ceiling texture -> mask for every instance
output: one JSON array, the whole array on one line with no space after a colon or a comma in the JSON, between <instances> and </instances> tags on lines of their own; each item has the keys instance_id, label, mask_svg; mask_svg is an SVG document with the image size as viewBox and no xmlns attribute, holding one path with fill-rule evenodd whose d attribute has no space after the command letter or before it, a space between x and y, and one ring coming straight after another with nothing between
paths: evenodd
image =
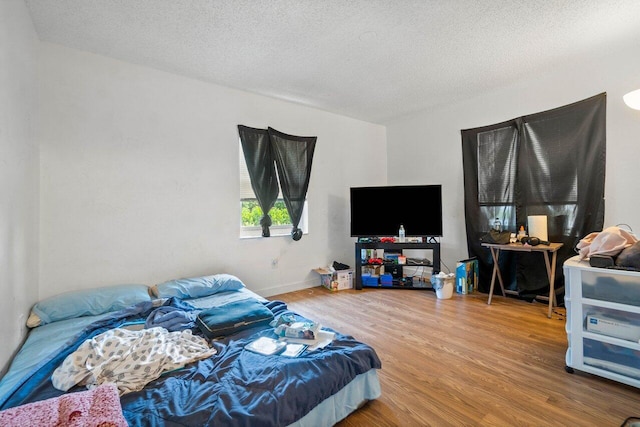
<instances>
[{"instance_id":1,"label":"ceiling texture","mask_svg":"<svg viewBox=\"0 0 640 427\"><path fill-rule=\"evenodd\" d=\"M36 29L41 40L233 88L293 102L370 122L384 124L394 118L476 96L554 67L640 38L640 0L246 0L26 0Z\"/></svg>"}]
</instances>

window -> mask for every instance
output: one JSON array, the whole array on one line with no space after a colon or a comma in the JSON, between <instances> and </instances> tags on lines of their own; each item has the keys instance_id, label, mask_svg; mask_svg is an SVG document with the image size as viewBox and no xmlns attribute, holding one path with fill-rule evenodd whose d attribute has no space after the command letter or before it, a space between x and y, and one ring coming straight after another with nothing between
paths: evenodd
<instances>
[{"instance_id":1,"label":"window","mask_svg":"<svg viewBox=\"0 0 640 427\"><path fill-rule=\"evenodd\" d=\"M260 225L260 220L262 217L262 210L258 204L257 200L252 188L249 175L243 153L241 144L239 144L240 197L240 238L262 237L262 229ZM274 207L268 212L272 220L272 224L270 228L272 236L289 236L292 229L292 223L284 202L280 191ZM307 224L308 220L308 203L305 201L304 207L299 227L306 235L308 232Z\"/></svg>"},{"instance_id":2,"label":"window","mask_svg":"<svg viewBox=\"0 0 640 427\"><path fill-rule=\"evenodd\" d=\"M479 133L477 150L478 162L484 166L478 168L478 195L479 213L487 231L493 223L495 218L499 218L505 230L517 229L516 223L515 197L517 138L517 130L512 127L501 127Z\"/></svg>"},{"instance_id":3,"label":"window","mask_svg":"<svg viewBox=\"0 0 640 427\"><path fill-rule=\"evenodd\" d=\"M469 256L479 258L480 284L489 284L493 261L487 249L481 247L480 237L488 231L495 218L500 218L504 228L515 233L521 225L527 226L527 216L532 215L546 215L548 220L548 236L550 241L564 243L558 253L558 266L575 254L573 249L581 238L592 231L602 229L604 218L604 191L606 140L606 94L603 93L575 103L554 109L521 117L502 123L462 131L462 142L465 196L465 215ZM509 282L504 286L525 295L541 294L548 291L546 269L538 265L539 261L526 256L506 253L499 258L503 275ZM563 278L557 275L555 289L561 289Z\"/></svg>"}]
</instances>

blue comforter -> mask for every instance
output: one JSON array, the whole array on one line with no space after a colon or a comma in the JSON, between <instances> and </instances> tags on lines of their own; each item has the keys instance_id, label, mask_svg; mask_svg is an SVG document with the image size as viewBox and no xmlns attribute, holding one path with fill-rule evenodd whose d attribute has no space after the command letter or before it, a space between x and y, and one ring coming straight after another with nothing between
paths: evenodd
<instances>
[{"instance_id":1,"label":"blue comforter","mask_svg":"<svg viewBox=\"0 0 640 427\"><path fill-rule=\"evenodd\" d=\"M124 415L131 426L196 426L213 425L236 426L281 426L290 424L300 419L320 403L340 390L357 376L370 370L381 368L381 362L373 349L349 336L337 333L333 342L323 349L303 353L298 359L281 356L266 356L243 350L246 344L261 336L276 337L271 327L258 327L240 332L225 339L212 342L218 351L216 355L168 373L149 383L143 390L126 394L120 397ZM105 331L128 322L144 322L153 311L150 303L141 303L92 324L61 350L44 361L11 392L0 405L2 409L61 395L61 391L54 388L51 382L51 374L59 364L85 340ZM285 313L291 313L283 302L271 301L266 304L276 317ZM84 387L76 387L69 392L82 391ZM175 306L185 307L177 300Z\"/></svg>"}]
</instances>

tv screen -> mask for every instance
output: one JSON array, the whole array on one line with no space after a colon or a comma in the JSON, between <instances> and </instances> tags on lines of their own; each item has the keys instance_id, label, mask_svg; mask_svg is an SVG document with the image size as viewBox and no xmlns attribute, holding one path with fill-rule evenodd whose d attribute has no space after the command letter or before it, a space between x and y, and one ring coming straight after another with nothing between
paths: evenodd
<instances>
[{"instance_id":1,"label":"tv screen","mask_svg":"<svg viewBox=\"0 0 640 427\"><path fill-rule=\"evenodd\" d=\"M403 186L350 187L350 201L351 217L350 228L352 237L378 237L397 236L400 225L404 226L406 236L425 237L435 237L442 236L442 202L441 185L411 185Z\"/></svg>"}]
</instances>

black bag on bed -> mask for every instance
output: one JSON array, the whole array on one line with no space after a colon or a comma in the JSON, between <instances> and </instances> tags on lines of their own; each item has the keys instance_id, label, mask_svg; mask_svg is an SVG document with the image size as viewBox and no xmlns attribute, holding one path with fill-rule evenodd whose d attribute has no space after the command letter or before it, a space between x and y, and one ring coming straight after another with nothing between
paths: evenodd
<instances>
[{"instance_id":1,"label":"black bag on bed","mask_svg":"<svg viewBox=\"0 0 640 427\"><path fill-rule=\"evenodd\" d=\"M274 318L273 313L264 304L257 300L251 299L246 299L225 304L221 306L209 308L200 312L196 319L196 324L206 337L212 339L231 335L234 333L250 328L269 324Z\"/></svg>"}]
</instances>

